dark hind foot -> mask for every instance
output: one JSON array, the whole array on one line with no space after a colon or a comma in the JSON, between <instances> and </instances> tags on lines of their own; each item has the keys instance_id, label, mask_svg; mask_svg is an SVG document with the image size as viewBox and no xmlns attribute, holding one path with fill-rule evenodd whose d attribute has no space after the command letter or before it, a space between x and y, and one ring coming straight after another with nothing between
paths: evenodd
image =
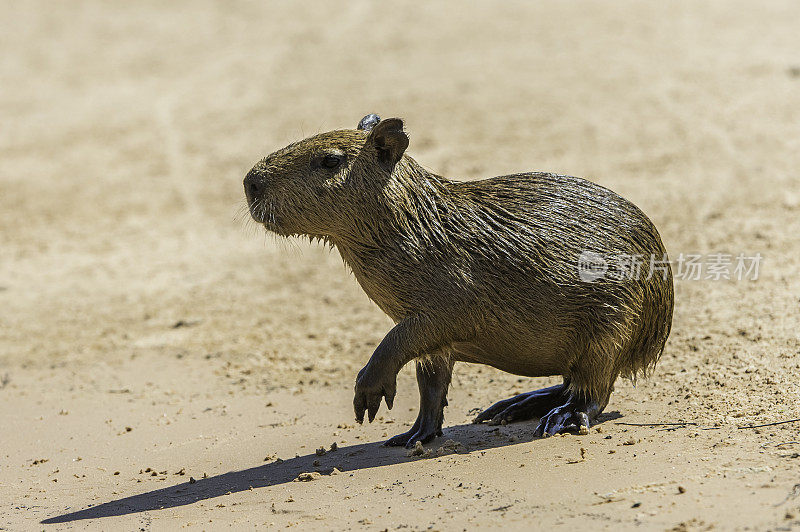
<instances>
[{"instance_id":1,"label":"dark hind foot","mask_svg":"<svg viewBox=\"0 0 800 532\"><path fill-rule=\"evenodd\" d=\"M534 436L539 437L551 436L560 433L573 431L583 434L587 433L593 421L602 410L598 403L578 397L578 394L570 392L565 403L554 408L541 418L539 424L534 432Z\"/></svg>"},{"instance_id":2,"label":"dark hind foot","mask_svg":"<svg viewBox=\"0 0 800 532\"><path fill-rule=\"evenodd\" d=\"M487 421L492 425L539 418L546 414L558 405L564 403L568 396L566 384L555 386L518 395L514 397L497 402L482 412L474 419L472 423L480 423Z\"/></svg>"}]
</instances>

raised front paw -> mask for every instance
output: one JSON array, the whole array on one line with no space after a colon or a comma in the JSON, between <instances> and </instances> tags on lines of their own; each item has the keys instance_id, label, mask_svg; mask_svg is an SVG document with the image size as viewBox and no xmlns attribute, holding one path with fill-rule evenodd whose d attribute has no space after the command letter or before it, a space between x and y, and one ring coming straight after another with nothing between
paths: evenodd
<instances>
[{"instance_id":1,"label":"raised front paw","mask_svg":"<svg viewBox=\"0 0 800 532\"><path fill-rule=\"evenodd\" d=\"M373 370L368 363L359 373L357 377L355 386L354 407L355 415L357 423L363 423L365 410L368 414L369 423L373 421L378 410L383 397L387 406L391 411L396 392L396 375L382 375L378 372Z\"/></svg>"}]
</instances>

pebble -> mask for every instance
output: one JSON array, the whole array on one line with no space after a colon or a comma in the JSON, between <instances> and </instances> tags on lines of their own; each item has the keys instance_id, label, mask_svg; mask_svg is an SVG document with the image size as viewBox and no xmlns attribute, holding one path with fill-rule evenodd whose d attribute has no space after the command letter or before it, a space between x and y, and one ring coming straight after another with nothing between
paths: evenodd
<instances>
[{"instance_id":1,"label":"pebble","mask_svg":"<svg viewBox=\"0 0 800 532\"><path fill-rule=\"evenodd\" d=\"M303 472L298 475L294 481L295 482L305 482L312 481L316 480L322 476L319 472Z\"/></svg>"}]
</instances>

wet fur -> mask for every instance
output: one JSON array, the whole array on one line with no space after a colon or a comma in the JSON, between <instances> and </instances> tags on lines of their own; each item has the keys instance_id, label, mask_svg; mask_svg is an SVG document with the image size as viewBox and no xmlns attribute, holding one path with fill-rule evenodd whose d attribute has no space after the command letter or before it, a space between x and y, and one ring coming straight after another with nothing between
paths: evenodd
<instances>
[{"instance_id":1,"label":"wet fur","mask_svg":"<svg viewBox=\"0 0 800 532\"><path fill-rule=\"evenodd\" d=\"M251 172L266 180L265 196L256 200L253 216L270 230L286 236L301 235L335 246L368 296L396 322L413 318L435 342L416 352L417 357L446 357L452 360L487 364L508 372L529 376L563 375L571 390L596 403L602 411L619 375L633 378L650 370L659 359L670 331L673 306L672 271L647 278L646 273L637 279L581 281L577 268L580 252L591 251L607 256L634 255L667 257L655 225L634 205L608 189L581 178L545 173L524 173L468 182L452 181L428 172L406 154L388 171L381 163L366 131L341 130L321 134L291 145L263 159ZM314 158L331 149L346 155L346 165L332 173L314 168Z\"/></svg>"}]
</instances>

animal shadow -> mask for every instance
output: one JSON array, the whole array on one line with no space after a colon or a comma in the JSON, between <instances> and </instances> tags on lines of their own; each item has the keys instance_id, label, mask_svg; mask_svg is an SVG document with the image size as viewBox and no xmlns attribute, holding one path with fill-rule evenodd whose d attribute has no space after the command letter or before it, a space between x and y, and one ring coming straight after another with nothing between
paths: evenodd
<instances>
[{"instance_id":1,"label":"animal shadow","mask_svg":"<svg viewBox=\"0 0 800 532\"><path fill-rule=\"evenodd\" d=\"M195 480L107 502L81 510L56 516L43 520L40 524L53 524L125 515L192 504L196 502L246 490L270 487L294 481L301 473L318 472L324 475L332 473L335 466L342 474L372 468L390 466L405 462L456 453L465 454L529 442L534 439L533 434L535 423L520 423L504 426L463 424L447 428L444 435L425 446L428 452L420 456L409 456L409 452L402 448L384 447L381 442L367 443L341 447L320 457L315 453ZM621 417L619 413L611 412L600 416L598 423ZM446 444L447 440L454 440L462 445ZM318 460L319 466L313 465Z\"/></svg>"}]
</instances>

